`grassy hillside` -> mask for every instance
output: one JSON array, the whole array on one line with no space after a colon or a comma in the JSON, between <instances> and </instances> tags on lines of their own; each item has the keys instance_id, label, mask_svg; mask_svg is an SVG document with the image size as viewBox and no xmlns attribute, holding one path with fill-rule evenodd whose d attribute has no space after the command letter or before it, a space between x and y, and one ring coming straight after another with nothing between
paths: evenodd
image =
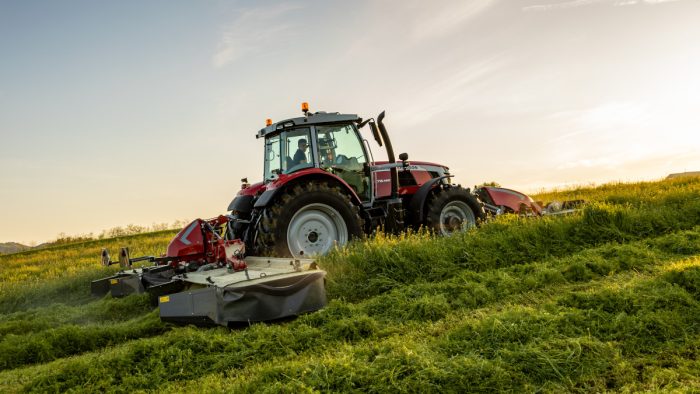
<instances>
[{"instance_id":1,"label":"grassy hillside","mask_svg":"<svg viewBox=\"0 0 700 394\"><path fill-rule=\"evenodd\" d=\"M28 246L24 245L14 242L8 242L6 243L0 243L0 255L3 254L9 254L14 253L31 248Z\"/></svg>"},{"instance_id":2,"label":"grassy hillside","mask_svg":"<svg viewBox=\"0 0 700 394\"><path fill-rule=\"evenodd\" d=\"M98 265L100 247L132 246L132 255L161 253L174 232L151 233L127 238L72 245L0 257L0 392L45 391L275 392L334 391L380 392L561 391L700 391L700 179L679 179L653 183L619 184L541 195L539 199L581 198L591 201L580 214L559 218L529 219L502 217L472 232L444 238L421 234L377 238L357 243L320 260L328 275L329 307L284 323L256 324L244 329L178 327L160 322L145 296L96 300L89 297L89 281L113 270Z\"/></svg>"}]
</instances>

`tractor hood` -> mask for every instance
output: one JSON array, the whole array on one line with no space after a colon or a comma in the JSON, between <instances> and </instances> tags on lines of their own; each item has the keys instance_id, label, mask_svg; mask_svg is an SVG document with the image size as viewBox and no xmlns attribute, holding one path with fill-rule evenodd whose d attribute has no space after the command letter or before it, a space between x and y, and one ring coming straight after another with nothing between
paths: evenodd
<instances>
[{"instance_id":1,"label":"tractor hood","mask_svg":"<svg viewBox=\"0 0 700 394\"><path fill-rule=\"evenodd\" d=\"M445 171L449 171L449 167L441 164L430 162L411 160L409 160L409 170L411 166L432 167L437 168L441 168ZM377 161L372 163L372 165L377 165L390 164L390 162L388 161Z\"/></svg>"}]
</instances>

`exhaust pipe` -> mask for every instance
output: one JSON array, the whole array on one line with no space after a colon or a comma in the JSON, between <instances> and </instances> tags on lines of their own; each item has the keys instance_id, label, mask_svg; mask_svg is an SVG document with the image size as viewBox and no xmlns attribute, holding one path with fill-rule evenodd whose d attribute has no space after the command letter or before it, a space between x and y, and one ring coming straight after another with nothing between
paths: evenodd
<instances>
[{"instance_id":1,"label":"exhaust pipe","mask_svg":"<svg viewBox=\"0 0 700 394\"><path fill-rule=\"evenodd\" d=\"M391 164L395 164L396 161L391 141L388 135L385 125L383 124L383 120L385 116L385 111L382 111L377 118L377 122L380 133L386 147L388 159ZM398 198L398 189L399 185L398 176L398 171L396 167L390 168L391 184L392 189L391 196L392 199Z\"/></svg>"}]
</instances>

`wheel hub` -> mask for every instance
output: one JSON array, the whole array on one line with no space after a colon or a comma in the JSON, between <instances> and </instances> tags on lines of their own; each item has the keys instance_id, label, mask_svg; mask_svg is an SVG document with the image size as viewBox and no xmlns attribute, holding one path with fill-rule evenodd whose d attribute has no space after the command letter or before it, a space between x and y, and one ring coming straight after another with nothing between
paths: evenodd
<instances>
[{"instance_id":1,"label":"wheel hub","mask_svg":"<svg viewBox=\"0 0 700 394\"><path fill-rule=\"evenodd\" d=\"M464 220L456 216L452 216L448 217L447 222L446 224L450 231L452 231L456 230L460 228L463 221Z\"/></svg>"},{"instance_id":2,"label":"wheel hub","mask_svg":"<svg viewBox=\"0 0 700 394\"><path fill-rule=\"evenodd\" d=\"M318 238L318 233L315 231L313 231L308 234L307 238L309 242L313 243L317 242Z\"/></svg>"},{"instance_id":3,"label":"wheel hub","mask_svg":"<svg viewBox=\"0 0 700 394\"><path fill-rule=\"evenodd\" d=\"M290 221L287 231L287 243L293 256L297 257L306 256L317 254L325 254L336 244L343 245L347 242L349 238L346 224L339 212L333 208L325 204L316 203L308 205L297 211Z\"/></svg>"},{"instance_id":4,"label":"wheel hub","mask_svg":"<svg viewBox=\"0 0 700 394\"><path fill-rule=\"evenodd\" d=\"M467 204L462 201L451 201L444 206L440 214L440 230L443 235L447 235L454 232L466 229L470 227L475 226L476 222L474 214Z\"/></svg>"}]
</instances>

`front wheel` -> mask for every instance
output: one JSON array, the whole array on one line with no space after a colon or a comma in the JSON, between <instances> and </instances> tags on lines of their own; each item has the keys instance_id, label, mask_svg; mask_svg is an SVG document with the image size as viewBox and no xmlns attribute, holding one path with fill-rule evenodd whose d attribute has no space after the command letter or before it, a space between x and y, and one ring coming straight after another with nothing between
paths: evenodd
<instances>
[{"instance_id":1,"label":"front wheel","mask_svg":"<svg viewBox=\"0 0 700 394\"><path fill-rule=\"evenodd\" d=\"M435 232L444 235L448 235L457 231L462 231L476 226L478 222L484 219L485 215L483 208L477 199L466 190L460 187L448 187L443 189L439 189L433 193L427 204L427 212L425 220L427 226Z\"/></svg>"},{"instance_id":2,"label":"front wheel","mask_svg":"<svg viewBox=\"0 0 700 394\"><path fill-rule=\"evenodd\" d=\"M263 212L263 216L259 222L256 244L259 253L283 256L302 257L327 254L335 245L341 246L348 243L351 239L362 235L362 220L359 215L359 210L350 200L347 194L337 187L317 182L311 182L305 185L298 185L288 190Z\"/></svg>"}]
</instances>

